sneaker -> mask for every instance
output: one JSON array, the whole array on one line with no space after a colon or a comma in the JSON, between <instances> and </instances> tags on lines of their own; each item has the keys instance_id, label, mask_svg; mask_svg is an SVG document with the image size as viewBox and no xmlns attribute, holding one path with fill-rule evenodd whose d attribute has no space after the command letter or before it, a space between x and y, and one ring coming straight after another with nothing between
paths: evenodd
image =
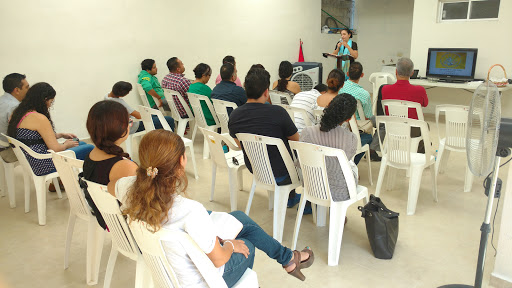
<instances>
[{"instance_id":1,"label":"sneaker","mask_svg":"<svg viewBox=\"0 0 512 288\"><path fill-rule=\"evenodd\" d=\"M383 157L381 157L377 154L375 150L370 150L370 160L374 162L380 162L382 158Z\"/></svg>"},{"instance_id":2,"label":"sneaker","mask_svg":"<svg viewBox=\"0 0 512 288\"><path fill-rule=\"evenodd\" d=\"M300 201L301 194L296 194L294 198L290 198L288 199L287 208L291 208L298 204Z\"/></svg>"}]
</instances>

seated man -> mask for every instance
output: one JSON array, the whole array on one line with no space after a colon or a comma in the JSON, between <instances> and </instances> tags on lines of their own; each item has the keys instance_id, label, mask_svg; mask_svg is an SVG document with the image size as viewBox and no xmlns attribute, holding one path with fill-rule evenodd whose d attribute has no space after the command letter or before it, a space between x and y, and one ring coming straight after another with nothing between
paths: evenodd
<instances>
[{"instance_id":1,"label":"seated man","mask_svg":"<svg viewBox=\"0 0 512 288\"><path fill-rule=\"evenodd\" d=\"M409 84L409 80L414 71L414 65L411 59L403 57L398 60L396 72L397 82L391 85L384 85L380 87L377 103L377 115L388 115L387 111L383 111L382 107L381 100L402 100L420 103L422 107L427 107L428 103L428 99L426 91L424 87ZM375 132L370 148L380 151L378 139ZM411 137L416 137L421 136L421 130L417 127L413 127L411 130ZM408 117L412 119L418 119L417 113L415 109L410 108L408 112ZM418 153L424 153L424 144L422 140L418 147ZM385 131L384 127L379 127L379 130L382 140L385 136Z\"/></svg>"},{"instance_id":2,"label":"seated man","mask_svg":"<svg viewBox=\"0 0 512 288\"><path fill-rule=\"evenodd\" d=\"M24 98L29 88L29 83L25 80L26 76L18 73L11 73L3 78L3 87L5 94L0 99L0 133L7 135L9 121L12 113ZM18 161L11 146L4 146L0 144L0 156L5 162L10 163ZM0 140L6 143L8 143L7 139L3 136L0 135Z\"/></svg>"},{"instance_id":3,"label":"seated man","mask_svg":"<svg viewBox=\"0 0 512 288\"><path fill-rule=\"evenodd\" d=\"M167 62L167 66L169 70L169 74L166 75L162 81L162 87L168 89L178 92L187 103L190 107L190 105L188 97L187 92L192 82L184 76L185 69L184 65L182 61L176 57L171 57ZM177 97L173 96L174 103L175 103L179 113L182 118L188 118L186 111Z\"/></svg>"},{"instance_id":4,"label":"seated man","mask_svg":"<svg viewBox=\"0 0 512 288\"><path fill-rule=\"evenodd\" d=\"M142 87L146 94L149 104L151 108L156 109L159 107L163 107L163 109L167 111L171 111L165 98L164 93L156 76L157 70L155 60L151 59L146 59L142 61L141 66L142 71L138 74L138 82ZM157 99L158 103L155 103L153 96Z\"/></svg>"},{"instance_id":5,"label":"seated man","mask_svg":"<svg viewBox=\"0 0 512 288\"><path fill-rule=\"evenodd\" d=\"M318 108L317 102L317 98L321 95L327 92L328 88L325 84L321 84L316 85L312 90L300 92L295 95L290 106L303 109L307 112L307 115L310 121L314 124L316 124L316 118L312 111ZM301 133L302 129L306 127L305 121L302 113L295 113L295 123L299 134Z\"/></svg>"},{"instance_id":6,"label":"seated man","mask_svg":"<svg viewBox=\"0 0 512 288\"><path fill-rule=\"evenodd\" d=\"M117 102L121 104L126 108L131 119L141 119L140 112L134 109L122 98L126 96L132 89L132 85L128 82L120 81L115 83L113 87L111 92L105 96L104 100L109 100ZM145 130L144 126L142 122L136 122L130 129L130 134ZM156 129L162 129L163 127L160 122L156 115L152 115L154 125ZM164 117L171 128L174 132L174 119L169 116L164 116Z\"/></svg>"},{"instance_id":7,"label":"seated man","mask_svg":"<svg viewBox=\"0 0 512 288\"><path fill-rule=\"evenodd\" d=\"M223 58L222 65L229 63L231 63L235 68L236 70L236 62L234 57L229 55ZM221 74L219 74L216 79L215 83L216 85L220 83L222 80ZM243 87L241 82L239 78L237 77L235 81L234 81L237 86L242 87Z\"/></svg>"},{"instance_id":8,"label":"seated man","mask_svg":"<svg viewBox=\"0 0 512 288\"><path fill-rule=\"evenodd\" d=\"M291 156L291 150L289 146L288 140L299 141L299 135L296 127L286 110L280 106L264 104L269 100L270 75L266 70L259 68L255 68L245 77L245 86L247 90L247 103L232 111L229 121L228 126L230 134L240 146L244 149L236 137L236 133L248 133L282 139ZM277 147L269 147L268 152L274 176L278 185L284 185L291 184L291 180L284 162L279 153ZM296 195L294 190L290 192L288 203L288 207L292 207L298 203L300 199L300 195ZM248 169L252 174L252 166L244 151L244 160Z\"/></svg>"},{"instance_id":9,"label":"seated man","mask_svg":"<svg viewBox=\"0 0 512 288\"><path fill-rule=\"evenodd\" d=\"M361 103L365 115L359 115L357 109L355 114L357 120L362 120L371 119L373 116L372 109L372 105L371 98L369 92L362 87L358 84L361 78L364 76L362 64L358 62L354 62L350 64L349 70L347 74L349 78L345 83L343 87L339 91L339 93L346 93L352 95L355 99ZM372 142L372 135L360 130L361 145L363 146ZM380 161L380 158L375 151L370 149L371 160L376 161ZM358 164L364 154L365 153L359 153L354 159L355 164Z\"/></svg>"},{"instance_id":10,"label":"seated man","mask_svg":"<svg viewBox=\"0 0 512 288\"><path fill-rule=\"evenodd\" d=\"M211 96L212 99L216 99L233 102L238 106L241 106L247 102L247 98L245 90L234 83L237 78L237 74L236 67L229 63L228 63L221 66L220 73L223 80L217 85L216 85L212 91ZM229 110L228 113L232 113Z\"/></svg>"}]
</instances>

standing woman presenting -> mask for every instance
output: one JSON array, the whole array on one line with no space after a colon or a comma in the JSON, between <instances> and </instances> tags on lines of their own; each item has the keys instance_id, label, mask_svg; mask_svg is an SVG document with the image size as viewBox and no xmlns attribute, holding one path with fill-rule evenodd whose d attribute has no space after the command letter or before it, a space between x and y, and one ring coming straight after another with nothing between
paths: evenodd
<instances>
[{"instance_id":1,"label":"standing woman presenting","mask_svg":"<svg viewBox=\"0 0 512 288\"><path fill-rule=\"evenodd\" d=\"M349 55L349 60L345 61L341 61L341 67L337 67L345 73L347 73L349 69L350 64L354 62L358 57L358 47L356 42L351 40L352 36L353 36L351 30L347 28L340 30L341 39L337 44L333 53L333 54L338 56L345 55Z\"/></svg>"}]
</instances>

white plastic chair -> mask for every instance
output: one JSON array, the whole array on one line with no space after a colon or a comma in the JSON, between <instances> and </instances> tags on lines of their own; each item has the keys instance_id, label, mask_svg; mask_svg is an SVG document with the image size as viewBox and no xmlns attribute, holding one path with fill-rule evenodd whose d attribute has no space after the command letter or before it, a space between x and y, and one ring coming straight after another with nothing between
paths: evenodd
<instances>
[{"instance_id":1,"label":"white plastic chair","mask_svg":"<svg viewBox=\"0 0 512 288\"><path fill-rule=\"evenodd\" d=\"M386 107L388 110L388 114L393 117L408 118L409 108L416 109L417 117L418 115L418 120L424 121L424 117L422 108L420 103L402 100L381 100L383 111L386 111ZM413 151L417 151L420 142L424 138L421 136L417 137L411 138L411 143Z\"/></svg>"},{"instance_id":2,"label":"white plastic chair","mask_svg":"<svg viewBox=\"0 0 512 288\"><path fill-rule=\"evenodd\" d=\"M324 108L322 107L317 107L317 109L313 110L313 114L315 117L317 121L317 123L320 123L322 117L324 112Z\"/></svg>"},{"instance_id":3,"label":"white plastic chair","mask_svg":"<svg viewBox=\"0 0 512 288\"><path fill-rule=\"evenodd\" d=\"M207 96L191 93L187 93L189 98L189 100L193 110L196 111L196 126L212 131L217 131L215 130L221 127L220 122L217 116L212 104L210 100ZM210 111L215 122L215 124L210 126L207 124L201 104L200 104L203 100L207 105ZM208 146L207 141L205 136L204 138L203 153L203 159L207 159L209 156Z\"/></svg>"},{"instance_id":4,"label":"white plastic chair","mask_svg":"<svg viewBox=\"0 0 512 288\"><path fill-rule=\"evenodd\" d=\"M237 186L239 191L243 189L243 169L246 168L244 161L243 153L239 147L232 142L232 138L217 133L200 127L200 129L207 141L212 159L212 180L210 201L213 201L216 178L216 170L217 166L221 168L228 168L231 211L237 210ZM229 148L229 153L224 153L222 145L223 141ZM233 156L238 160L238 166L232 160Z\"/></svg>"},{"instance_id":5,"label":"white plastic chair","mask_svg":"<svg viewBox=\"0 0 512 288\"><path fill-rule=\"evenodd\" d=\"M158 118L163 128L164 129L172 132L172 130L166 121L164 117L160 111L150 108L139 105L139 110L140 114L145 127L145 131L150 132L148 131L156 130L152 119L152 115L156 115ZM190 149L190 158L192 161L195 179L199 178L198 176L196 162L194 152L193 141L187 138L181 137L184 142L184 145Z\"/></svg>"},{"instance_id":6,"label":"white plastic chair","mask_svg":"<svg viewBox=\"0 0 512 288\"><path fill-rule=\"evenodd\" d=\"M187 233L179 230L170 230L162 228L156 232L149 231L145 222L137 220L131 220L129 223L132 233L140 248L145 262L151 272L155 286L163 288L171 287L178 288L182 287L177 276L168 260L161 242L171 242L178 243L188 255L209 287L222 288L227 286L222 277L211 261ZM258 288L258 282L256 273L252 270L248 268L241 278L233 287L237 287Z\"/></svg>"},{"instance_id":7,"label":"white plastic chair","mask_svg":"<svg viewBox=\"0 0 512 288\"><path fill-rule=\"evenodd\" d=\"M432 165L435 165L435 159L432 154L427 123L424 121L398 117L386 116L377 116L376 119L378 128L380 123L385 125L386 133L385 145L381 142L379 134L379 142L382 153L382 159L375 195L379 197L387 166L410 171L407 211L407 215L413 215L415 211L424 168L430 167L432 182L432 189L434 201L438 202L437 193L437 179L435 169ZM425 141L425 154L411 152L411 142L410 131L412 127L420 127L422 135Z\"/></svg>"},{"instance_id":8,"label":"white plastic chair","mask_svg":"<svg viewBox=\"0 0 512 288\"><path fill-rule=\"evenodd\" d=\"M180 137L184 137L185 131L188 123L191 131L192 131L191 140L194 141L196 132L195 122L195 118L188 104L179 92L173 90L167 89L163 89L168 104L171 109L173 118L177 121L178 125L177 124L176 132ZM187 114L188 118L182 118L180 114L177 106L176 101L180 102Z\"/></svg>"},{"instance_id":9,"label":"white plastic chair","mask_svg":"<svg viewBox=\"0 0 512 288\"><path fill-rule=\"evenodd\" d=\"M87 184L87 190L104 219L112 238L112 246L105 274L104 288L110 287L114 268L118 254L120 253L136 262L135 288L151 287L151 277L146 267L141 253L126 221L125 217L122 213L117 199L109 193L107 187L90 181L85 181Z\"/></svg>"},{"instance_id":10,"label":"white plastic chair","mask_svg":"<svg viewBox=\"0 0 512 288\"><path fill-rule=\"evenodd\" d=\"M216 99L212 99L213 105L220 123L221 129L221 133L224 134L230 133L229 132L228 124L229 120L229 115L227 109L228 108L232 108L233 110L237 108L238 108L237 104L233 102Z\"/></svg>"},{"instance_id":11,"label":"white plastic chair","mask_svg":"<svg viewBox=\"0 0 512 288\"><path fill-rule=\"evenodd\" d=\"M52 151L52 159L65 188L70 207L70 211L66 235L64 265L64 269L69 268L69 262L70 248L75 225L77 217L87 222L88 226L87 239L86 268L86 280L88 285L96 285L98 281L98 277L105 234L105 231L99 226L95 217L92 213L78 182L78 175L81 171L83 167L83 161L57 153Z\"/></svg>"},{"instance_id":12,"label":"white plastic chair","mask_svg":"<svg viewBox=\"0 0 512 288\"><path fill-rule=\"evenodd\" d=\"M242 144L245 152L251 164L253 172L253 181L245 213L249 215L250 209L256 186L259 186L267 190L269 195L269 209L274 209L273 222L273 236L278 242L282 242L287 202L290 191L301 186L296 170L291 157L282 140L277 138L245 133L237 133L236 137ZM273 173L268 154L268 146L274 146L278 149L290 176L291 184L278 186Z\"/></svg>"},{"instance_id":13,"label":"white plastic chair","mask_svg":"<svg viewBox=\"0 0 512 288\"><path fill-rule=\"evenodd\" d=\"M437 129L439 134L439 149L435 166L436 174L443 173L447 164L449 156L451 151L458 152L466 152L466 133L469 108L468 106L454 105L437 105L435 113ZM472 187L473 179L473 175L469 169L469 166L466 165L464 192L470 192ZM445 112L445 137L441 139L441 131L439 128L439 114Z\"/></svg>"},{"instance_id":14,"label":"white plastic chair","mask_svg":"<svg viewBox=\"0 0 512 288\"><path fill-rule=\"evenodd\" d=\"M3 169L3 171L0 171L0 182L2 183L2 187L0 187L0 196L3 197L6 195L8 196L10 208L16 208L15 179L15 173L14 169L21 164L18 161L10 163L5 162L0 155L0 169ZM9 146L9 143L4 142L0 140L0 145L5 146L3 147ZM28 181L25 176L25 173L23 173L24 181ZM27 185L24 186L27 187Z\"/></svg>"},{"instance_id":15,"label":"white plastic chair","mask_svg":"<svg viewBox=\"0 0 512 288\"><path fill-rule=\"evenodd\" d=\"M149 102L146 93L142 87L140 83L136 83L137 91L141 100L143 106L151 108L151 107L149 104ZM163 113L165 113L165 109L164 111L163 107L158 107L158 111L159 110ZM151 96L156 104L158 104L158 99L154 98L156 97Z\"/></svg>"},{"instance_id":16,"label":"white plastic chair","mask_svg":"<svg viewBox=\"0 0 512 288\"><path fill-rule=\"evenodd\" d=\"M375 72L370 75L369 80L373 85L372 102L372 110L374 115L376 115L377 103L378 97L378 93L381 86L387 84L392 84L396 82L397 81L395 75L385 72Z\"/></svg>"},{"instance_id":17,"label":"white plastic chair","mask_svg":"<svg viewBox=\"0 0 512 288\"><path fill-rule=\"evenodd\" d=\"M282 99L285 98L288 105L291 104L292 100L292 99L288 93L278 91L274 90L269 90L269 93L270 99L273 105L282 104Z\"/></svg>"},{"instance_id":18,"label":"white plastic chair","mask_svg":"<svg viewBox=\"0 0 512 288\"><path fill-rule=\"evenodd\" d=\"M304 191L302 195L296 220L292 245L292 249L296 249L297 240L304 209L307 201L321 206L330 207L330 217L328 259L328 266L334 266L338 265L346 212L349 206L362 199L365 204L368 202L368 190L365 186L356 185L353 174L345 154L343 150L309 143L290 141L290 145L293 150L297 152L302 172L304 187ZM344 175L347 186L349 191L350 199L338 202L334 202L332 198L327 175L327 170L325 156L337 157Z\"/></svg>"},{"instance_id":19,"label":"white plastic chair","mask_svg":"<svg viewBox=\"0 0 512 288\"><path fill-rule=\"evenodd\" d=\"M27 146L14 138L4 135L8 140L12 147L17 158L24 170L25 174L25 213L30 212L30 186L26 177L31 176L35 187L38 212L38 219L39 225L46 225L46 194L48 190L49 180L53 180L53 182L57 192L58 198L62 198L62 194L60 188L57 178L59 176L57 172L54 172L46 175L38 176L35 175L22 149L31 156L37 159L51 159L52 157L51 153L45 154L40 154L35 152ZM68 153L72 153L73 158L76 158L73 151L65 151Z\"/></svg>"},{"instance_id":20,"label":"white plastic chair","mask_svg":"<svg viewBox=\"0 0 512 288\"><path fill-rule=\"evenodd\" d=\"M359 130L356 119L355 120L355 115L353 115L349 122L350 127L357 139L357 149L355 156L360 153L365 153L368 165L368 175L370 183L373 187L372 173L371 170L370 153L369 144L365 144L363 147L361 144L361 140Z\"/></svg>"},{"instance_id":21,"label":"white plastic chair","mask_svg":"<svg viewBox=\"0 0 512 288\"><path fill-rule=\"evenodd\" d=\"M284 104L274 104L283 107L287 112L294 123L295 123L295 115L297 114L301 114L305 124L307 125L305 126L312 126L313 124L310 119L305 109L299 108Z\"/></svg>"},{"instance_id":22,"label":"white plastic chair","mask_svg":"<svg viewBox=\"0 0 512 288\"><path fill-rule=\"evenodd\" d=\"M135 145L134 144L141 141L140 140L146 133L145 129L141 131L130 134L129 134L126 140L121 145L121 146L131 157L134 160L138 159L138 149L132 149L139 146ZM143 121L140 119L133 119L133 123L138 123Z\"/></svg>"}]
</instances>

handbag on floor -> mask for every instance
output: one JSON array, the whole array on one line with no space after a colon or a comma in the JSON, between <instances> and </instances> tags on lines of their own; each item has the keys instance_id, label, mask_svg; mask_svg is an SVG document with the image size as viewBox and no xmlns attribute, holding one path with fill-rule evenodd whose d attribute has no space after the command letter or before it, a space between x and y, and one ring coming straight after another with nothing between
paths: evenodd
<instances>
[{"instance_id":1,"label":"handbag on floor","mask_svg":"<svg viewBox=\"0 0 512 288\"><path fill-rule=\"evenodd\" d=\"M391 259L394 252L399 230L399 213L391 211L382 202L380 198L373 195L370 195L370 200L364 207L360 206L358 208L362 213L361 217L365 218L366 228L370 245L375 257L381 259Z\"/></svg>"}]
</instances>

